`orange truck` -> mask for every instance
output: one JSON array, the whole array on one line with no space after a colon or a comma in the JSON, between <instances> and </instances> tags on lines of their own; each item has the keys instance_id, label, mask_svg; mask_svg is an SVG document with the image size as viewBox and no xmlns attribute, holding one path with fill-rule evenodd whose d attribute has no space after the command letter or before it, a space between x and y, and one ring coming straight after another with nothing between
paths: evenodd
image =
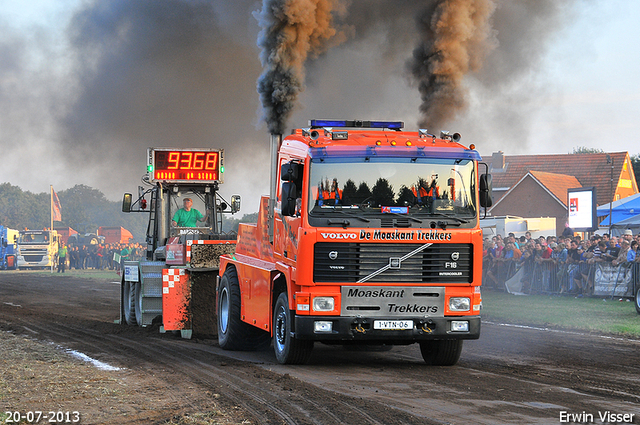
<instances>
[{"instance_id":1,"label":"orange truck","mask_svg":"<svg viewBox=\"0 0 640 425\"><path fill-rule=\"evenodd\" d=\"M424 130L405 132L401 121L311 120L307 128L296 129L284 139L279 135L271 135L272 170L270 195L262 197L257 224L240 224L235 252L220 257L217 303L218 342L224 350L249 350L267 346L272 341L276 359L283 364L303 364L309 359L315 342L346 345L354 344L388 346L418 343L426 364L453 365L458 361L464 339L479 339L483 240L479 225L480 209L491 205L491 175L479 172L481 158L474 146L460 145L460 135L443 132L438 137Z\"/></svg>"},{"instance_id":2,"label":"orange truck","mask_svg":"<svg viewBox=\"0 0 640 425\"><path fill-rule=\"evenodd\" d=\"M130 243L133 238L132 234L126 229L122 227L111 227L101 226L98 230L98 235L104 237L104 242L109 244L114 243Z\"/></svg>"},{"instance_id":3,"label":"orange truck","mask_svg":"<svg viewBox=\"0 0 640 425\"><path fill-rule=\"evenodd\" d=\"M64 242L66 244L68 244L69 237L77 234L79 233L70 227L62 227L64 228L55 227L54 230L58 233L60 240Z\"/></svg>"}]
</instances>

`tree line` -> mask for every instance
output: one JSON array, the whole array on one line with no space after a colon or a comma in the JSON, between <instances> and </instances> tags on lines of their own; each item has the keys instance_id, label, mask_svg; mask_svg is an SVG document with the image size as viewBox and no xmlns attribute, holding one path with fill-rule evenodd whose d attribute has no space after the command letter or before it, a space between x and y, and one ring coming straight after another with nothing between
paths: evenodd
<instances>
[{"instance_id":1,"label":"tree line","mask_svg":"<svg viewBox=\"0 0 640 425\"><path fill-rule=\"evenodd\" d=\"M54 228L63 228L70 227L81 234L90 233L95 233L100 226L107 227L123 227L131 232L135 242L144 242L149 218L148 213L123 213L121 201L109 201L101 191L85 185L77 185L69 189L56 192L60 201L62 221L54 221ZM0 188L0 225L16 230L31 229L36 230L49 228L51 224L50 193L33 193L7 183L1 183ZM233 219L223 216L223 228L224 232L237 231L239 222L257 222L257 213L243 215L242 219Z\"/></svg>"},{"instance_id":2,"label":"tree line","mask_svg":"<svg viewBox=\"0 0 640 425\"><path fill-rule=\"evenodd\" d=\"M63 228L70 227L81 234L88 233L95 233L100 226L123 227L130 231L136 241L143 241L148 218L146 214L126 214L121 212L121 202L107 200L103 193L98 190L85 185L77 185L69 189L56 192L60 201L62 221L54 221L54 228ZM0 188L0 224L6 227L19 230L27 229L42 229L51 227L50 193L33 193L7 183L1 183Z\"/></svg>"}]
</instances>

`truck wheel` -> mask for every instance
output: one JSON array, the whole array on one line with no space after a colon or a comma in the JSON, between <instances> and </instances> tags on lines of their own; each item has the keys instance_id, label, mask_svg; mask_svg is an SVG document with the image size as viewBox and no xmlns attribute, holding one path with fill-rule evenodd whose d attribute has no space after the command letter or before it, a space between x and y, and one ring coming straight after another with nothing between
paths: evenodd
<instances>
[{"instance_id":1,"label":"truck wheel","mask_svg":"<svg viewBox=\"0 0 640 425\"><path fill-rule=\"evenodd\" d=\"M137 325L135 310L135 282L125 281L123 276L123 284L122 303L123 313L124 319L127 325Z\"/></svg>"},{"instance_id":2,"label":"truck wheel","mask_svg":"<svg viewBox=\"0 0 640 425\"><path fill-rule=\"evenodd\" d=\"M143 326L142 302L143 298L142 289L142 284L140 281L133 284L134 288L134 298L133 302L134 306L136 322L138 326Z\"/></svg>"},{"instance_id":3,"label":"truck wheel","mask_svg":"<svg viewBox=\"0 0 640 425\"><path fill-rule=\"evenodd\" d=\"M433 341L428 341L420 342L420 350L425 363L429 365L442 366L452 366L456 364L459 359L462 350L463 342L462 340L435 340Z\"/></svg>"},{"instance_id":4,"label":"truck wheel","mask_svg":"<svg viewBox=\"0 0 640 425\"><path fill-rule=\"evenodd\" d=\"M640 285L637 285L635 296L635 307L638 314L640 314Z\"/></svg>"},{"instance_id":5,"label":"truck wheel","mask_svg":"<svg viewBox=\"0 0 640 425\"><path fill-rule=\"evenodd\" d=\"M219 346L226 350L231 350L250 351L267 348L270 343L270 334L267 332L241 321L241 294L236 269L233 267L228 267L225 271L220 281L218 292L217 308L218 336Z\"/></svg>"},{"instance_id":6,"label":"truck wheel","mask_svg":"<svg viewBox=\"0 0 640 425\"><path fill-rule=\"evenodd\" d=\"M289 308L287 294L283 292L279 295L274 309L273 320L273 336L274 352L279 363L284 364L304 364L309 360L313 347L313 341L299 340L292 336L292 315Z\"/></svg>"}]
</instances>

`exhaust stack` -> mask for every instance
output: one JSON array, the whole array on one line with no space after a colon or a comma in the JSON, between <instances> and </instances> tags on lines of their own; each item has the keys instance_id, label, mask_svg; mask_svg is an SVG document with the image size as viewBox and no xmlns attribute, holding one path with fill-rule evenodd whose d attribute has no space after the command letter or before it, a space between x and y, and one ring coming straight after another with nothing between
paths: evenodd
<instances>
[{"instance_id":1,"label":"exhaust stack","mask_svg":"<svg viewBox=\"0 0 640 425\"><path fill-rule=\"evenodd\" d=\"M270 171L270 192L268 214L268 233L270 242L273 243L275 210L277 187L277 163L278 151L282 142L282 135L272 133L270 139L270 162L271 166Z\"/></svg>"}]
</instances>

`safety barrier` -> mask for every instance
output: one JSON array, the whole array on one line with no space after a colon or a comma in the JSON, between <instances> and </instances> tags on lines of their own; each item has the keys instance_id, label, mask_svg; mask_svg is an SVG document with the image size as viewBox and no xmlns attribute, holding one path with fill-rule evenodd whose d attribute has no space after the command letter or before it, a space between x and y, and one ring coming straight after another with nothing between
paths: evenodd
<instances>
[{"instance_id":1,"label":"safety barrier","mask_svg":"<svg viewBox=\"0 0 640 425\"><path fill-rule=\"evenodd\" d=\"M588 296L611 297L632 297L640 283L640 262L615 264L606 261L596 262L564 263L547 260L526 260L522 261L511 259L493 259L485 257L483 261L483 286L512 293L533 294L571 294Z\"/></svg>"}]
</instances>

